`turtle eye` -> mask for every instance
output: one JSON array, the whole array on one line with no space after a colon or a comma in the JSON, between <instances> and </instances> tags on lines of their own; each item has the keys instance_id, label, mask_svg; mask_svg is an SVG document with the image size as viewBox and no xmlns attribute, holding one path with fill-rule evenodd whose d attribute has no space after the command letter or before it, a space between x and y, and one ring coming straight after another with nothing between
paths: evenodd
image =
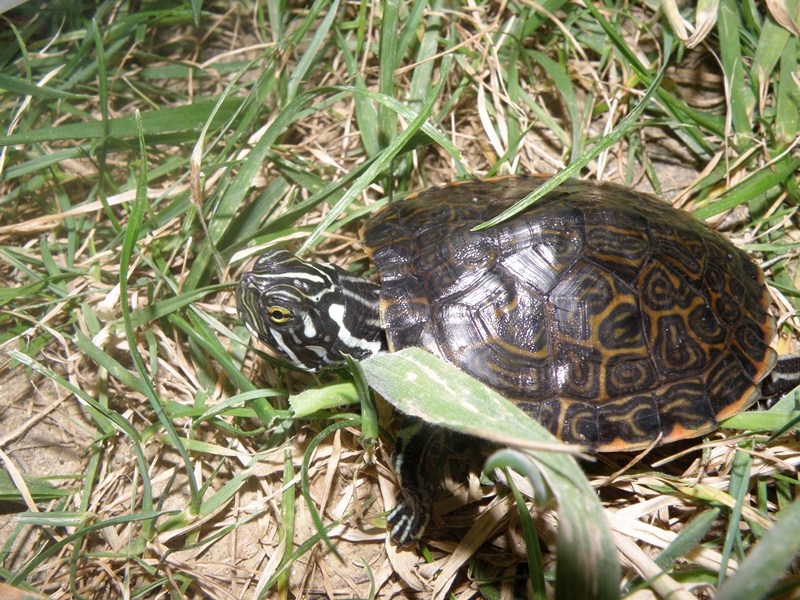
<instances>
[{"instance_id":1,"label":"turtle eye","mask_svg":"<svg viewBox=\"0 0 800 600\"><path fill-rule=\"evenodd\" d=\"M292 315L291 311L283 306L274 305L267 308L267 314L270 320L274 324L283 324L287 322L291 319Z\"/></svg>"}]
</instances>

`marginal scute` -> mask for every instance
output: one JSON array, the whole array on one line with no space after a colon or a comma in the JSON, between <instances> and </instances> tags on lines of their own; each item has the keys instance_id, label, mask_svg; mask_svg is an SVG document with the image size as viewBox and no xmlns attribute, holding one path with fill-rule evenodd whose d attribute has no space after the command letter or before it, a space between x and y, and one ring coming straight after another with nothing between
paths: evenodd
<instances>
[{"instance_id":1,"label":"marginal scute","mask_svg":"<svg viewBox=\"0 0 800 600\"><path fill-rule=\"evenodd\" d=\"M598 438L597 407L591 403L562 398L553 398L542 403L539 419L541 423L563 441L567 443L594 446Z\"/></svg>"},{"instance_id":2,"label":"marginal scute","mask_svg":"<svg viewBox=\"0 0 800 600\"><path fill-rule=\"evenodd\" d=\"M659 412L661 424L661 429L665 438L669 440L685 437L682 432L696 431L700 435L711 431L716 428L716 419L715 412L701 378L693 378L680 381L664 386L656 392L655 399Z\"/></svg>"},{"instance_id":3,"label":"marginal scute","mask_svg":"<svg viewBox=\"0 0 800 600\"><path fill-rule=\"evenodd\" d=\"M624 444L630 447L645 447L653 441L653 431L660 431L660 421L659 410L652 394L640 394L620 397L599 407L598 412L599 436L597 443L598 448L611 447L618 447L620 443L616 440L624 440Z\"/></svg>"},{"instance_id":4,"label":"marginal scute","mask_svg":"<svg viewBox=\"0 0 800 600\"><path fill-rule=\"evenodd\" d=\"M363 229L365 245L377 267L382 285L381 314L391 350L418 345L444 358L493 387L566 442L583 444L598 450L626 450L706 433L715 429L717 421L746 408L759 396L759 384L775 365L775 352L769 347L776 325L768 310L770 301L760 268L743 252L688 214L650 196L613 185L569 180L518 215L492 228L473 230L537 188L545 179L536 177L502 177L435 188L385 206Z\"/></svg>"},{"instance_id":5,"label":"marginal scute","mask_svg":"<svg viewBox=\"0 0 800 600\"><path fill-rule=\"evenodd\" d=\"M742 365L735 356L731 354L722 358L709 372L706 379L706 389L713 409L719 420L735 414L748 407L757 399L753 394L756 387L744 371Z\"/></svg>"}]
</instances>

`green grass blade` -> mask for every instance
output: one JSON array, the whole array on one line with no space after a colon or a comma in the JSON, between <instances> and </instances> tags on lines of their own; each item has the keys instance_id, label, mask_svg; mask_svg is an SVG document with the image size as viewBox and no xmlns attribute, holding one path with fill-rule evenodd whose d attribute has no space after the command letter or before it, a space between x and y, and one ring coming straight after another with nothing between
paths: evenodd
<instances>
[{"instance_id":1,"label":"green grass blade","mask_svg":"<svg viewBox=\"0 0 800 600\"><path fill-rule=\"evenodd\" d=\"M283 549L283 556L282 563L286 564L291 560L295 527L295 467L293 461L292 449L287 446L284 451L284 469L283 486L284 490L281 503L281 521L282 527L280 532ZM289 580L290 570L282 571L277 582L278 593L283 597L289 597Z\"/></svg>"},{"instance_id":2,"label":"green grass blade","mask_svg":"<svg viewBox=\"0 0 800 600\"><path fill-rule=\"evenodd\" d=\"M734 505L730 512L722 554L722 559L718 577L719 585L724 581L728 561L736 543L740 541L740 533L739 524L742 514L742 506L749 487L750 475L750 470L752 466L752 455L748 452L737 450L731 472L731 479L729 487L729 494L734 501Z\"/></svg>"},{"instance_id":3,"label":"green grass blade","mask_svg":"<svg viewBox=\"0 0 800 600\"><path fill-rule=\"evenodd\" d=\"M579 158L550 178L533 192L490 220L474 228L476 230L484 229L500 223L521 212L569 178L577 176L581 169L635 128L639 126L639 118L642 113L659 87L669 65L669 52L665 50L664 65L655 78L642 99L614 128L609 134L605 136Z\"/></svg>"},{"instance_id":4,"label":"green grass blade","mask_svg":"<svg viewBox=\"0 0 800 600\"><path fill-rule=\"evenodd\" d=\"M740 38L741 23L739 6L737 0L721 0L718 16L718 29L720 40L720 48L723 70L727 81L728 103L733 130L737 136L734 143L743 143L746 135L751 133L752 129L749 114L753 107L754 99L752 91L746 86L744 66Z\"/></svg>"},{"instance_id":5,"label":"green grass blade","mask_svg":"<svg viewBox=\"0 0 800 600\"><path fill-rule=\"evenodd\" d=\"M161 405L147 369L138 348L136 335L130 320L131 310L128 301L128 283L130 260L138 241L147 203L146 184L147 180L146 149L143 128L138 126L141 163L136 198L130 214L120 254L120 268L119 281L122 317L134 365L144 386L144 392L170 439L183 460L190 492L190 503L193 509L198 509L200 500L192 464L171 421ZM144 505L145 510L153 510L148 498ZM137 114L137 124L142 123Z\"/></svg>"},{"instance_id":6,"label":"green grass blade","mask_svg":"<svg viewBox=\"0 0 800 600\"><path fill-rule=\"evenodd\" d=\"M511 477L507 479L520 515L520 523L524 538L528 565L528 574L533 600L545 600L547 596L547 589L545 584L544 571L540 547L540 542L535 527L534 522L522 495ZM491 464L487 461L487 467Z\"/></svg>"},{"instance_id":7,"label":"green grass blade","mask_svg":"<svg viewBox=\"0 0 800 600\"><path fill-rule=\"evenodd\" d=\"M777 95L775 132L780 143L787 145L797 142L798 137L798 113L800 113L800 89L796 76L798 72L798 53L800 49L800 40L796 37L791 37L786 42L781 56L779 80L774 84L778 86Z\"/></svg>"},{"instance_id":8,"label":"green grass blade","mask_svg":"<svg viewBox=\"0 0 800 600\"><path fill-rule=\"evenodd\" d=\"M725 212L745 203L775 187L781 185L788 179L794 176L800 165L800 157L796 156L786 155L773 164L771 168L757 171L733 187L727 190L721 198L707 205L692 212L697 218L704 219Z\"/></svg>"},{"instance_id":9,"label":"green grass blade","mask_svg":"<svg viewBox=\"0 0 800 600\"><path fill-rule=\"evenodd\" d=\"M798 499L778 514L778 519L769 530L750 551L744 561L740 562L739 569L717 591L716 600L746 600L769 597L782 577L784 572L795 559L800 549L800 499Z\"/></svg>"},{"instance_id":10,"label":"green grass blade","mask_svg":"<svg viewBox=\"0 0 800 600\"><path fill-rule=\"evenodd\" d=\"M327 13L316 28L311 40L307 47L305 48L301 57L288 80L287 89L287 101L294 99L301 84L305 79L312 64L318 57L319 51L327 41L329 31L337 15L338 10L339 0L333 0L327 8Z\"/></svg>"},{"instance_id":11,"label":"green grass blade","mask_svg":"<svg viewBox=\"0 0 800 600\"><path fill-rule=\"evenodd\" d=\"M45 502L69 496L72 492L55 487L45 478L41 477L33 477L22 474L26 486L32 497L36 502ZM24 499L22 495L14 484L10 476L6 470L0 470L0 501L24 503Z\"/></svg>"},{"instance_id":12,"label":"green grass blade","mask_svg":"<svg viewBox=\"0 0 800 600\"><path fill-rule=\"evenodd\" d=\"M198 131L206 122L216 105L216 101L201 101L191 105L161 108L153 111L141 113L142 130L145 135L155 135L173 132ZM103 122L95 122L74 123L53 127L34 129L0 137L0 146L90 138L103 138L106 134ZM114 118L108 121L107 135L118 139L136 139L137 131L135 116ZM240 107L242 100L238 98L230 98L219 107L211 124L212 128L220 126Z\"/></svg>"},{"instance_id":13,"label":"green grass blade","mask_svg":"<svg viewBox=\"0 0 800 600\"><path fill-rule=\"evenodd\" d=\"M394 87L395 70L398 60L396 53L399 27L398 20L399 0L381 0L381 6L382 10L380 48L379 92L386 97L390 98L394 97ZM388 146L395 138L397 127L397 115L384 105L378 105L378 138L381 146Z\"/></svg>"},{"instance_id":14,"label":"green grass blade","mask_svg":"<svg viewBox=\"0 0 800 600\"><path fill-rule=\"evenodd\" d=\"M43 85L42 86L36 85L24 80L4 73L0 73L0 90L4 90L16 96L30 96L35 98L50 99L77 100L85 100L91 97L84 94L77 94L56 89Z\"/></svg>"},{"instance_id":15,"label":"green grass blade","mask_svg":"<svg viewBox=\"0 0 800 600\"><path fill-rule=\"evenodd\" d=\"M418 131L422 129L445 82L449 71L451 60L447 55L440 65L439 82L422 109L408 125L406 129L396 137L386 149L366 170L356 181L353 185L330 210L320 223L304 242L298 251L300 255L313 245L334 222L338 217L350 204L380 173L384 172Z\"/></svg>"},{"instance_id":16,"label":"green grass blade","mask_svg":"<svg viewBox=\"0 0 800 600\"><path fill-rule=\"evenodd\" d=\"M358 93L353 95L356 117L359 127L359 134L367 156L374 157L379 153L380 147L378 140L377 112L372 104L367 99L365 94ZM351 52L346 41L338 28L335 28L338 46L343 57L350 77L354 80L354 87L365 92L367 88L355 58Z\"/></svg>"}]
</instances>

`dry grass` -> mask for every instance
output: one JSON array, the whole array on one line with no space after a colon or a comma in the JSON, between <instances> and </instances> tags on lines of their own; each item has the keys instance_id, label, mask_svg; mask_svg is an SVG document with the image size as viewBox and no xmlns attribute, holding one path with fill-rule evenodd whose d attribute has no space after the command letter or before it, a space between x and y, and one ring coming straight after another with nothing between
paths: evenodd
<instances>
[{"instance_id":1,"label":"dry grass","mask_svg":"<svg viewBox=\"0 0 800 600\"><path fill-rule=\"evenodd\" d=\"M731 25L711 17L712 36L674 44L662 84L631 129L619 130L662 68L668 23L645 2L594 3L594 14L578 3L534 3L401 5L395 17L392 3L319 1L313 6L247 2L176 6L105 2L96 7L53 1L8 12L0 61L0 113L6 126L0 163L0 330L4 368L0 407L0 582L54 597L331 598L525 597L532 541L505 487L488 485L464 466L482 464L475 448L459 447L445 463L445 484L422 547L400 551L385 542L384 511L395 502L388 433L365 449L360 417L337 407L294 420L285 397L316 383L267 359L237 320L230 286L261 246L315 241L310 254L367 271L356 233L360 218L385 198L462 177L511 172L555 172L569 165L582 177L612 180L661 194L716 224L764 263L782 325L781 352L796 350L798 154L797 32L758 3L721 1L723 20L738 3L758 14ZM800 444L792 427L775 438L729 430L642 456L608 455L584 466L605 507L623 563L623 594L635 596L711 597L797 496ZM551 509L534 514L549 593L562 575L555 568L558 513ZM798 413L791 397L769 413L737 417L737 428L778 430ZM789 597L800 589L796 562L769 584ZM323 543L305 498L318 510L339 556ZM388 406L379 403L377 422L391 434L397 425ZM615 131L619 139L582 165L579 160ZM414 116L428 110L431 130L423 131ZM325 401L345 388L325 388Z\"/></svg>"}]
</instances>

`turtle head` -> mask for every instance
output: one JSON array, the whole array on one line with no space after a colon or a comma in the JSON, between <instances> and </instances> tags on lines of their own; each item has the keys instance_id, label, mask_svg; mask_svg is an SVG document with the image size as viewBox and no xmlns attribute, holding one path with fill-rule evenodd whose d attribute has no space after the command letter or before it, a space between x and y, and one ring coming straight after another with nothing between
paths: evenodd
<instances>
[{"instance_id":1,"label":"turtle head","mask_svg":"<svg viewBox=\"0 0 800 600\"><path fill-rule=\"evenodd\" d=\"M379 317L379 285L358 277L334 265L304 261L281 249L269 249L258 258L252 269L242 276L236 295L238 315L251 333L299 368L310 371L318 371L344 362L346 354L361 360L386 348L386 344Z\"/></svg>"}]
</instances>

